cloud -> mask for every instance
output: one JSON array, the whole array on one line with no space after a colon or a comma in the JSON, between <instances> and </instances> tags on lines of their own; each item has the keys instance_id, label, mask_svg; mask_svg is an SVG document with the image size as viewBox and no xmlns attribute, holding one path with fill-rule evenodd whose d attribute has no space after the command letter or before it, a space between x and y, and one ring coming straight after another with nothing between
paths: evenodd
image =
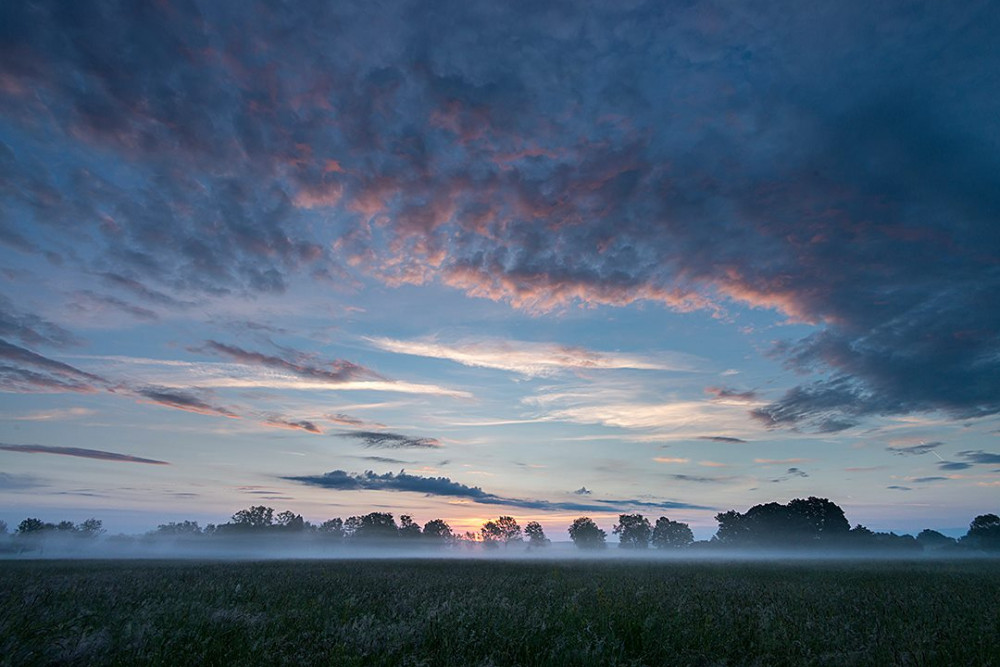
<instances>
[{"instance_id":1,"label":"cloud","mask_svg":"<svg viewBox=\"0 0 1000 667\"><path fill-rule=\"evenodd\" d=\"M79 339L73 334L62 327L35 314L20 311L7 297L0 295L0 338L11 338L19 340L22 344L33 347L42 345L59 348L66 348L80 344Z\"/></svg>"},{"instance_id":2,"label":"cloud","mask_svg":"<svg viewBox=\"0 0 1000 667\"><path fill-rule=\"evenodd\" d=\"M796 464L810 461L810 459L800 458L777 459L755 458L753 463L775 465Z\"/></svg>"},{"instance_id":3,"label":"cloud","mask_svg":"<svg viewBox=\"0 0 1000 667\"><path fill-rule=\"evenodd\" d=\"M705 388L705 393L714 396L716 400L749 403L757 402L758 398L756 391L750 390L741 392L730 388L710 386Z\"/></svg>"},{"instance_id":4,"label":"cloud","mask_svg":"<svg viewBox=\"0 0 1000 667\"><path fill-rule=\"evenodd\" d=\"M384 428L384 425L373 422L369 422L343 413L327 414L324 419L335 424L349 427Z\"/></svg>"},{"instance_id":5,"label":"cloud","mask_svg":"<svg viewBox=\"0 0 1000 667\"><path fill-rule=\"evenodd\" d=\"M936 441L934 442L923 442L917 445L898 447L887 447L885 450L897 455L921 455L932 452L935 449L944 445L943 442Z\"/></svg>"},{"instance_id":6,"label":"cloud","mask_svg":"<svg viewBox=\"0 0 1000 667\"><path fill-rule=\"evenodd\" d=\"M957 455L964 458L974 464L1000 464L1000 454L988 452L981 450L968 450L959 452Z\"/></svg>"},{"instance_id":7,"label":"cloud","mask_svg":"<svg viewBox=\"0 0 1000 667\"><path fill-rule=\"evenodd\" d=\"M38 487L43 485L41 481L34 477L29 475L20 475L0 472L0 490L7 490L14 491Z\"/></svg>"},{"instance_id":8,"label":"cloud","mask_svg":"<svg viewBox=\"0 0 1000 667\"><path fill-rule=\"evenodd\" d=\"M785 474L770 480L773 483L779 483L795 478L808 478L809 476L806 472L796 467L792 467L787 469Z\"/></svg>"},{"instance_id":9,"label":"cloud","mask_svg":"<svg viewBox=\"0 0 1000 667\"><path fill-rule=\"evenodd\" d=\"M108 387L108 382L100 376L80 370L67 364L49 358L0 339L0 363L0 375L0 388L17 393L70 391L86 393L91 393Z\"/></svg>"},{"instance_id":10,"label":"cloud","mask_svg":"<svg viewBox=\"0 0 1000 667\"><path fill-rule=\"evenodd\" d=\"M502 497L485 491L479 487L471 487L444 477L425 477L409 474L405 472L379 474L369 471L359 474L352 474L342 470L335 470L322 475L290 476L283 479L335 490L368 490L409 492L440 497L465 499L478 504L491 505L501 505L526 509L550 511L612 512L619 508L629 506L658 508L663 509L694 508L705 509L700 507L683 503L665 502L658 503L634 500L595 500L590 503L560 502Z\"/></svg>"},{"instance_id":11,"label":"cloud","mask_svg":"<svg viewBox=\"0 0 1000 667\"><path fill-rule=\"evenodd\" d=\"M698 436L697 439L706 440L725 443L745 443L749 441L740 438L727 436Z\"/></svg>"},{"instance_id":12,"label":"cloud","mask_svg":"<svg viewBox=\"0 0 1000 667\"><path fill-rule=\"evenodd\" d=\"M701 476L685 474L672 474L667 476L677 481L712 484L717 483L721 483L731 481L734 477L721 477Z\"/></svg>"},{"instance_id":13,"label":"cloud","mask_svg":"<svg viewBox=\"0 0 1000 667\"><path fill-rule=\"evenodd\" d=\"M5 187L0 239L18 251L58 257L85 238L95 265L166 294L281 294L297 276L362 274L390 285L435 284L536 311L651 301L679 311L701 310L725 318L731 309L766 309L815 328L813 334L777 346L772 353L805 379L752 413L766 425L834 433L879 417L936 411L963 420L1000 413L1000 316L993 304L999 287L1000 158L994 149L996 86L979 74L997 69L997 18L981 4L936 3L915 14L894 3L837 2L822 13L788 11L780 5L719 5L707 20L704 6L618 3L583 7L470 2L414 13L409 6L291 3L257 12L225 3L149 4L135 11L68 11L59 3L3 3L4 44L0 66L5 121L18 135L20 150L0 149ZM892 26L886 31L857 30L858 25Z\"/></svg>"},{"instance_id":14,"label":"cloud","mask_svg":"<svg viewBox=\"0 0 1000 667\"><path fill-rule=\"evenodd\" d=\"M169 465L168 462L105 451L85 448L38 445L20 445L0 443L0 450L14 452L34 454L51 454L94 459L106 461L139 463L157 465Z\"/></svg>"},{"instance_id":15,"label":"cloud","mask_svg":"<svg viewBox=\"0 0 1000 667\"><path fill-rule=\"evenodd\" d=\"M945 471L964 470L972 467L972 464L962 462L942 461L937 464L939 469Z\"/></svg>"},{"instance_id":16,"label":"cloud","mask_svg":"<svg viewBox=\"0 0 1000 667\"><path fill-rule=\"evenodd\" d=\"M131 303L110 295L100 294L90 290L79 290L72 293L70 309L88 318L103 319L109 309L123 312L136 319L147 321L154 321L159 319L157 313L147 308Z\"/></svg>"},{"instance_id":17,"label":"cloud","mask_svg":"<svg viewBox=\"0 0 1000 667\"><path fill-rule=\"evenodd\" d=\"M59 421L79 418L96 414L95 410L79 407L45 410L27 413L9 417L7 418L16 421Z\"/></svg>"},{"instance_id":18,"label":"cloud","mask_svg":"<svg viewBox=\"0 0 1000 667\"><path fill-rule=\"evenodd\" d=\"M938 481L946 481L950 478L939 476L928 476L926 477L921 477L910 480L915 483L928 483Z\"/></svg>"},{"instance_id":19,"label":"cloud","mask_svg":"<svg viewBox=\"0 0 1000 667\"><path fill-rule=\"evenodd\" d=\"M411 462L409 462L389 457L375 456L366 456L362 457L357 457L363 460L367 460L376 462L380 463L391 464L407 464Z\"/></svg>"},{"instance_id":20,"label":"cloud","mask_svg":"<svg viewBox=\"0 0 1000 667\"><path fill-rule=\"evenodd\" d=\"M322 434L322 430L312 422L307 420L290 420L280 417L272 416L261 422L267 426L292 430L300 430L316 434Z\"/></svg>"},{"instance_id":21,"label":"cloud","mask_svg":"<svg viewBox=\"0 0 1000 667\"><path fill-rule=\"evenodd\" d=\"M652 460L659 463L678 464L688 463L691 460L687 458L663 457L656 457Z\"/></svg>"},{"instance_id":22,"label":"cloud","mask_svg":"<svg viewBox=\"0 0 1000 667\"><path fill-rule=\"evenodd\" d=\"M380 349L396 353L450 360L467 366L491 368L508 371L531 377L546 376L565 370L637 369L648 370L694 370L700 360L676 353L660 353L655 360L634 355L594 351L582 347L511 340L492 339L447 343L431 339L405 341L387 338L374 337L366 339Z\"/></svg>"},{"instance_id":23,"label":"cloud","mask_svg":"<svg viewBox=\"0 0 1000 667\"><path fill-rule=\"evenodd\" d=\"M378 391L459 398L472 398L468 392L432 385L389 380L353 380L333 381L267 371L259 371L255 365L240 363L194 362L175 360L103 355L83 357L113 368L127 367L130 373L141 374L147 382L160 386L181 389L193 386L217 389L289 389L301 391Z\"/></svg>"},{"instance_id":24,"label":"cloud","mask_svg":"<svg viewBox=\"0 0 1000 667\"><path fill-rule=\"evenodd\" d=\"M396 433L377 431L356 431L339 433L336 435L346 438L352 438L360 440L365 447L374 448L395 449L414 448L418 449L437 448L441 447L440 442L434 438L414 437Z\"/></svg>"},{"instance_id":25,"label":"cloud","mask_svg":"<svg viewBox=\"0 0 1000 667\"><path fill-rule=\"evenodd\" d=\"M308 356L292 351L295 362L279 357L245 350L235 346L209 340L201 349L228 357L240 363L254 364L289 372L302 377L333 383L339 383L359 379L382 379L379 375L364 367L345 360L336 360L323 363L323 368L300 361Z\"/></svg>"},{"instance_id":26,"label":"cloud","mask_svg":"<svg viewBox=\"0 0 1000 667\"><path fill-rule=\"evenodd\" d=\"M898 485L891 485L886 487L888 489L902 491L910 491L913 489L910 487Z\"/></svg>"},{"instance_id":27,"label":"cloud","mask_svg":"<svg viewBox=\"0 0 1000 667\"><path fill-rule=\"evenodd\" d=\"M199 397L189 392L163 387L151 386L137 389L136 394L155 404L205 415L237 418L236 414L227 408L211 404Z\"/></svg>"},{"instance_id":28,"label":"cloud","mask_svg":"<svg viewBox=\"0 0 1000 667\"><path fill-rule=\"evenodd\" d=\"M592 491L583 486L583 487L572 492L576 495L592 495Z\"/></svg>"}]
</instances>

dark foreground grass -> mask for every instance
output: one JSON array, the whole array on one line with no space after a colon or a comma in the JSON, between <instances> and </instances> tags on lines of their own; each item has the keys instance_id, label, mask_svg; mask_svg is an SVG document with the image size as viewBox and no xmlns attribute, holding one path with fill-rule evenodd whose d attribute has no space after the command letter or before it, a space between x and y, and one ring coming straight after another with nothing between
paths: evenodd
<instances>
[{"instance_id":1,"label":"dark foreground grass","mask_svg":"<svg viewBox=\"0 0 1000 667\"><path fill-rule=\"evenodd\" d=\"M1000 665L1000 562L770 563L513 562L446 561L140 562L0 562L0 661L4 664L327 665Z\"/></svg>"}]
</instances>

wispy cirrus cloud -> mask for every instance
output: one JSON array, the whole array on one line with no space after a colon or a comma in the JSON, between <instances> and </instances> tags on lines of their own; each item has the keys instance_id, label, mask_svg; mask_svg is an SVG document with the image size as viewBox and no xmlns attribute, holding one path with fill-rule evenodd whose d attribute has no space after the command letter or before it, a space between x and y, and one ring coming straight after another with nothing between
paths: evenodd
<instances>
[{"instance_id":1,"label":"wispy cirrus cloud","mask_svg":"<svg viewBox=\"0 0 1000 667\"><path fill-rule=\"evenodd\" d=\"M371 391L447 397L465 399L473 397L470 393L436 385L393 380L343 379L339 381L308 377L290 372L283 373L273 370L260 370L256 365L243 363L204 362L169 359L160 359L111 355L74 355L106 368L108 372L125 373L139 375L148 382L160 386L184 390L194 387L209 389L287 389L303 391Z\"/></svg>"},{"instance_id":2,"label":"wispy cirrus cloud","mask_svg":"<svg viewBox=\"0 0 1000 667\"><path fill-rule=\"evenodd\" d=\"M290 476L282 478L289 480L333 490L352 491L360 490L377 491L393 491L419 493L430 496L464 499L478 504L506 506L547 511L613 512L630 507L641 507L663 509L708 509L700 506L668 501L658 502L634 500L594 500L586 503L576 502L559 502L543 500L505 497L484 491L482 488L465 485L445 477L424 477L404 472L379 474L369 471L359 474L352 474L340 469L320 475Z\"/></svg>"},{"instance_id":3,"label":"wispy cirrus cloud","mask_svg":"<svg viewBox=\"0 0 1000 667\"><path fill-rule=\"evenodd\" d=\"M396 433L381 431L354 431L350 432L337 433L341 437L359 440L365 447L391 449L422 449L441 448L441 443L436 438L416 437Z\"/></svg>"},{"instance_id":4,"label":"wispy cirrus cloud","mask_svg":"<svg viewBox=\"0 0 1000 667\"><path fill-rule=\"evenodd\" d=\"M299 430L315 434L322 434L323 432L316 424L308 420L294 420L272 415L264 419L261 423L266 426L294 430Z\"/></svg>"},{"instance_id":5,"label":"wispy cirrus cloud","mask_svg":"<svg viewBox=\"0 0 1000 667\"><path fill-rule=\"evenodd\" d=\"M232 418L239 416L228 408L210 403L205 399L189 391L180 390L166 387L148 386L134 390L136 394L151 403L195 413L212 416L220 416Z\"/></svg>"},{"instance_id":6,"label":"wispy cirrus cloud","mask_svg":"<svg viewBox=\"0 0 1000 667\"><path fill-rule=\"evenodd\" d=\"M0 388L17 393L28 392L61 392L66 391L90 393L105 389L109 386L108 380L95 374L83 371L70 365L44 356L0 339Z\"/></svg>"},{"instance_id":7,"label":"wispy cirrus cloud","mask_svg":"<svg viewBox=\"0 0 1000 667\"><path fill-rule=\"evenodd\" d=\"M590 350L582 347L524 341L493 339L471 340L447 343L433 339L403 340L375 337L365 339L380 349L396 353L450 360L468 366L498 369L532 377L547 376L564 370L600 370L623 369L692 371L702 365L703 361L692 356L678 353L661 353L654 357Z\"/></svg>"},{"instance_id":8,"label":"wispy cirrus cloud","mask_svg":"<svg viewBox=\"0 0 1000 667\"><path fill-rule=\"evenodd\" d=\"M320 365L306 362L312 357L296 351L290 351L292 359L242 349L236 346L209 340L201 347L194 350L212 352L245 364L259 365L284 371L303 377L331 383L340 383L360 379L369 379L382 380L381 376L369 369L349 361L341 359L324 362Z\"/></svg>"},{"instance_id":9,"label":"wispy cirrus cloud","mask_svg":"<svg viewBox=\"0 0 1000 667\"><path fill-rule=\"evenodd\" d=\"M165 461L145 458L124 454L86 448L38 445L23 445L0 443L0 450L14 452L32 454L50 454L92 459L115 462L124 462L157 465L170 465Z\"/></svg>"},{"instance_id":10,"label":"wispy cirrus cloud","mask_svg":"<svg viewBox=\"0 0 1000 667\"><path fill-rule=\"evenodd\" d=\"M916 445L904 446L891 446L886 448L887 451L896 455L906 456L921 455L934 452L934 450L946 444L937 440L933 442L922 442Z\"/></svg>"}]
</instances>

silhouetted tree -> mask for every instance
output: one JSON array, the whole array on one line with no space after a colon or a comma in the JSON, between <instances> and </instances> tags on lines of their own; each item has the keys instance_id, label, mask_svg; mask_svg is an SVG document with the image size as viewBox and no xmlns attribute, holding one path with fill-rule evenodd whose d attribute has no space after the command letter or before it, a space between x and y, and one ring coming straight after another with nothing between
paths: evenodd
<instances>
[{"instance_id":1,"label":"silhouetted tree","mask_svg":"<svg viewBox=\"0 0 1000 667\"><path fill-rule=\"evenodd\" d=\"M75 527L75 531L84 537L97 537L105 532L102 521L95 518L89 518Z\"/></svg>"},{"instance_id":2,"label":"silhouetted tree","mask_svg":"<svg viewBox=\"0 0 1000 667\"><path fill-rule=\"evenodd\" d=\"M197 535L202 532L197 522L186 520L181 522L170 522L166 524L160 524L152 534L162 536L178 536Z\"/></svg>"},{"instance_id":3,"label":"silhouetted tree","mask_svg":"<svg viewBox=\"0 0 1000 667\"><path fill-rule=\"evenodd\" d=\"M254 506L238 511L232 517L232 523L243 528L257 529L266 528L272 526L274 521L274 511L272 508L263 506Z\"/></svg>"},{"instance_id":4,"label":"silhouetted tree","mask_svg":"<svg viewBox=\"0 0 1000 667\"><path fill-rule=\"evenodd\" d=\"M336 539L340 539L344 537L344 523L342 519L338 517L339 518L333 518L323 522L319 527L319 532L326 537Z\"/></svg>"},{"instance_id":5,"label":"silhouetted tree","mask_svg":"<svg viewBox=\"0 0 1000 667\"><path fill-rule=\"evenodd\" d=\"M619 535L619 547L631 549L647 549L652 529L648 520L640 514L620 514L618 523L613 528L613 533Z\"/></svg>"},{"instance_id":6,"label":"silhouetted tree","mask_svg":"<svg viewBox=\"0 0 1000 667\"><path fill-rule=\"evenodd\" d=\"M447 544L452 542L454 538L451 528L444 520L438 519L434 519L426 523L423 528L422 535L427 539L435 542Z\"/></svg>"},{"instance_id":7,"label":"silhouetted tree","mask_svg":"<svg viewBox=\"0 0 1000 667\"><path fill-rule=\"evenodd\" d=\"M27 518L19 523L16 533L20 535L25 535L37 533L46 530L52 530L56 527L54 524L42 522L40 519L34 518Z\"/></svg>"},{"instance_id":8,"label":"silhouetted tree","mask_svg":"<svg viewBox=\"0 0 1000 667\"><path fill-rule=\"evenodd\" d=\"M735 545L770 546L804 546L820 543L832 543L841 541L850 533L850 526L841 508L827 499L810 497L806 499L795 499L784 505L774 502L754 506L742 514L733 510L715 515L719 526L716 536L718 542Z\"/></svg>"},{"instance_id":9,"label":"silhouetted tree","mask_svg":"<svg viewBox=\"0 0 1000 667\"><path fill-rule=\"evenodd\" d=\"M348 521L352 526L351 534L353 539L365 541L384 541L398 538L398 527L391 513L373 512L360 517L350 517Z\"/></svg>"},{"instance_id":10,"label":"silhouetted tree","mask_svg":"<svg viewBox=\"0 0 1000 667\"><path fill-rule=\"evenodd\" d=\"M497 525L500 531L501 539L505 546L513 542L518 542L522 541L522 529L514 518L510 516L500 516L497 521Z\"/></svg>"},{"instance_id":11,"label":"silhouetted tree","mask_svg":"<svg viewBox=\"0 0 1000 667\"><path fill-rule=\"evenodd\" d=\"M55 525L56 530L66 533L70 533L75 532L77 528L72 521L64 520Z\"/></svg>"},{"instance_id":12,"label":"silhouetted tree","mask_svg":"<svg viewBox=\"0 0 1000 667\"><path fill-rule=\"evenodd\" d=\"M479 534L484 547L488 549L494 549L498 547L503 538L503 533L498 523L492 520L488 520L482 524Z\"/></svg>"},{"instance_id":13,"label":"silhouetted tree","mask_svg":"<svg viewBox=\"0 0 1000 667\"><path fill-rule=\"evenodd\" d=\"M659 549L688 547L693 541L693 534L688 524L671 520L666 517L660 517L656 522L655 526L652 533L651 544Z\"/></svg>"},{"instance_id":14,"label":"silhouetted tree","mask_svg":"<svg viewBox=\"0 0 1000 667\"><path fill-rule=\"evenodd\" d=\"M927 550L940 549L954 546L957 542L956 539L946 536L937 531L929 529L923 529L916 537L917 541Z\"/></svg>"},{"instance_id":15,"label":"silhouetted tree","mask_svg":"<svg viewBox=\"0 0 1000 667\"><path fill-rule=\"evenodd\" d=\"M305 528L305 522L302 516L287 510L277 514L274 519L274 525L286 531L294 532L303 531Z\"/></svg>"},{"instance_id":16,"label":"silhouetted tree","mask_svg":"<svg viewBox=\"0 0 1000 667\"><path fill-rule=\"evenodd\" d=\"M419 538L421 534L421 530L419 525L415 523L410 515L401 515L400 518L399 535L404 538L408 538L412 539Z\"/></svg>"},{"instance_id":17,"label":"silhouetted tree","mask_svg":"<svg viewBox=\"0 0 1000 667\"><path fill-rule=\"evenodd\" d=\"M524 532L528 539L529 547L544 547L550 545L550 540L545 536L543 528L538 522L532 521L525 526Z\"/></svg>"},{"instance_id":18,"label":"silhouetted tree","mask_svg":"<svg viewBox=\"0 0 1000 667\"><path fill-rule=\"evenodd\" d=\"M963 544L982 549L991 550L1000 550L1000 517L992 513L977 516L970 524L969 530L962 540Z\"/></svg>"},{"instance_id":19,"label":"silhouetted tree","mask_svg":"<svg viewBox=\"0 0 1000 667\"><path fill-rule=\"evenodd\" d=\"M593 520L588 517L580 517L575 520L567 530L572 540L577 547L583 549L601 549L605 547L606 532L600 529Z\"/></svg>"}]
</instances>

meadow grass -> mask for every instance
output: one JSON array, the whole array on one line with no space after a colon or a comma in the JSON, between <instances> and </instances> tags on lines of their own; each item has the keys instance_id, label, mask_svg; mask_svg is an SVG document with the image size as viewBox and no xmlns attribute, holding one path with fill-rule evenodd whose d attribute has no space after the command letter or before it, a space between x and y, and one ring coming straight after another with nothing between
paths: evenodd
<instances>
[{"instance_id":1,"label":"meadow grass","mask_svg":"<svg viewBox=\"0 0 1000 667\"><path fill-rule=\"evenodd\" d=\"M1000 665L1000 561L810 562L633 562L442 560L371 560L363 561L167 562L129 561L0 561L0 661L6 665L80 664L85 665L757 665Z\"/></svg>"}]
</instances>

